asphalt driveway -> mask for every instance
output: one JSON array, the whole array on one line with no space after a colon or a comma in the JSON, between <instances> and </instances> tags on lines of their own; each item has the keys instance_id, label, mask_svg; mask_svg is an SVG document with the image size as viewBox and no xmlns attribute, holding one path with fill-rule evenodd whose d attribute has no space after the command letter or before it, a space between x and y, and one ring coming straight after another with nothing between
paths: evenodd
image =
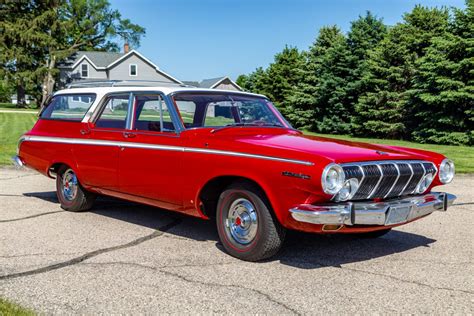
<instances>
[{"instance_id":1,"label":"asphalt driveway","mask_svg":"<svg viewBox=\"0 0 474 316\"><path fill-rule=\"evenodd\" d=\"M246 263L224 254L212 223L148 207L109 198L100 198L92 212L69 213L60 209L54 190L54 181L31 171L0 169L0 297L7 298L42 313L108 313L254 313L312 314L335 313L474 313L474 176L459 176L445 189L459 196L447 213L438 212L426 218L397 229L377 240L359 240L346 235L329 237L296 233L290 234L281 253L271 260L263 263Z\"/></svg>"}]
</instances>

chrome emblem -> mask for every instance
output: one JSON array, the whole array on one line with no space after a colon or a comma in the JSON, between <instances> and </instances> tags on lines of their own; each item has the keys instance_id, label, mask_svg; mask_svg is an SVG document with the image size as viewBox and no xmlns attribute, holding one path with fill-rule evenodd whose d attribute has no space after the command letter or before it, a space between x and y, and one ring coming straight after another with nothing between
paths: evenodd
<instances>
[{"instance_id":1,"label":"chrome emblem","mask_svg":"<svg viewBox=\"0 0 474 316\"><path fill-rule=\"evenodd\" d=\"M388 155L388 153L385 153L387 152L377 150L376 153L379 155Z\"/></svg>"}]
</instances>

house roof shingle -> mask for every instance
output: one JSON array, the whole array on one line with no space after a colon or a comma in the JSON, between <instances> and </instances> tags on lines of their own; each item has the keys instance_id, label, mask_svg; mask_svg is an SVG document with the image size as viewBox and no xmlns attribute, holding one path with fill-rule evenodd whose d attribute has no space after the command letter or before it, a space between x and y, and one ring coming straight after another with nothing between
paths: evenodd
<instances>
[{"instance_id":1,"label":"house roof shingle","mask_svg":"<svg viewBox=\"0 0 474 316\"><path fill-rule=\"evenodd\" d=\"M217 78L206 79L202 80L199 84L199 87L204 88L210 88L220 81L227 77L219 77Z\"/></svg>"},{"instance_id":2,"label":"house roof shingle","mask_svg":"<svg viewBox=\"0 0 474 316\"><path fill-rule=\"evenodd\" d=\"M106 67L118 59L125 55L123 53L109 52L87 51L78 51L70 57L64 64L64 66L72 66L78 61L85 55L93 62L95 66L100 67Z\"/></svg>"}]
</instances>

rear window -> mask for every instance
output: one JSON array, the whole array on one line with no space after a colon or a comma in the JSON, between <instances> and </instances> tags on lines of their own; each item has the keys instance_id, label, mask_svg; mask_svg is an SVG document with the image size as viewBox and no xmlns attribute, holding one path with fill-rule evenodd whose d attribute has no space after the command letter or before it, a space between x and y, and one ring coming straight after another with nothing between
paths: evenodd
<instances>
[{"instance_id":1,"label":"rear window","mask_svg":"<svg viewBox=\"0 0 474 316\"><path fill-rule=\"evenodd\" d=\"M66 120L71 121L81 121L92 104L95 100L96 96L95 94L72 94L68 95L64 94L65 95L57 95L52 98L50 102L42 113L40 117L44 119Z\"/></svg>"}]
</instances>

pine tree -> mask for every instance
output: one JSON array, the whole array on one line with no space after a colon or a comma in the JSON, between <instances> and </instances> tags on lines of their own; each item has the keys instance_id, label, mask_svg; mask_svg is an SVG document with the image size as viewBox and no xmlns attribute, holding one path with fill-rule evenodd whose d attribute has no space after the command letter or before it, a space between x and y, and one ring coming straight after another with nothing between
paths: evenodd
<instances>
[{"instance_id":1,"label":"pine tree","mask_svg":"<svg viewBox=\"0 0 474 316\"><path fill-rule=\"evenodd\" d=\"M353 124L356 120L357 113L355 110L355 106L360 96L372 88L366 85L367 81L363 80L370 72L368 60L370 51L374 49L386 35L387 31L386 25L369 11L363 16L359 16L359 18L351 23L351 28L348 34L347 39L351 54L350 58L351 72L346 88L347 97L349 104L346 106L351 109L352 115L351 120ZM351 125L351 132L355 128Z\"/></svg>"},{"instance_id":2,"label":"pine tree","mask_svg":"<svg viewBox=\"0 0 474 316\"><path fill-rule=\"evenodd\" d=\"M474 14L474 2L467 4L466 11L456 10L448 31L432 39L432 43L426 50L426 55L415 62L418 70L413 79L413 89L409 90L410 98L410 103L417 110L412 114L416 123L413 127L413 137L415 141L461 145L474 145Z\"/></svg>"},{"instance_id":3,"label":"pine tree","mask_svg":"<svg viewBox=\"0 0 474 316\"><path fill-rule=\"evenodd\" d=\"M307 59L301 77L300 83L290 99L287 116L299 127L308 128L323 133L349 133L350 125L351 108L347 108L348 102L345 88L350 74L350 52L345 37L336 26L321 28L318 37L306 55Z\"/></svg>"},{"instance_id":4,"label":"pine tree","mask_svg":"<svg viewBox=\"0 0 474 316\"><path fill-rule=\"evenodd\" d=\"M417 5L412 11L404 16L404 23L400 23L390 29L387 35L373 51L369 53L370 58L368 62L369 72L363 76L363 81L366 87L370 87L369 91L360 96L356 106L357 115L354 121L357 134L381 137L402 138L410 135L409 125L411 127L410 117L417 111L409 101L409 95L407 91L412 88L412 81L417 70L416 61L425 55L427 48L431 45L433 37L446 32L448 21L448 9L428 8Z\"/></svg>"}]
</instances>

